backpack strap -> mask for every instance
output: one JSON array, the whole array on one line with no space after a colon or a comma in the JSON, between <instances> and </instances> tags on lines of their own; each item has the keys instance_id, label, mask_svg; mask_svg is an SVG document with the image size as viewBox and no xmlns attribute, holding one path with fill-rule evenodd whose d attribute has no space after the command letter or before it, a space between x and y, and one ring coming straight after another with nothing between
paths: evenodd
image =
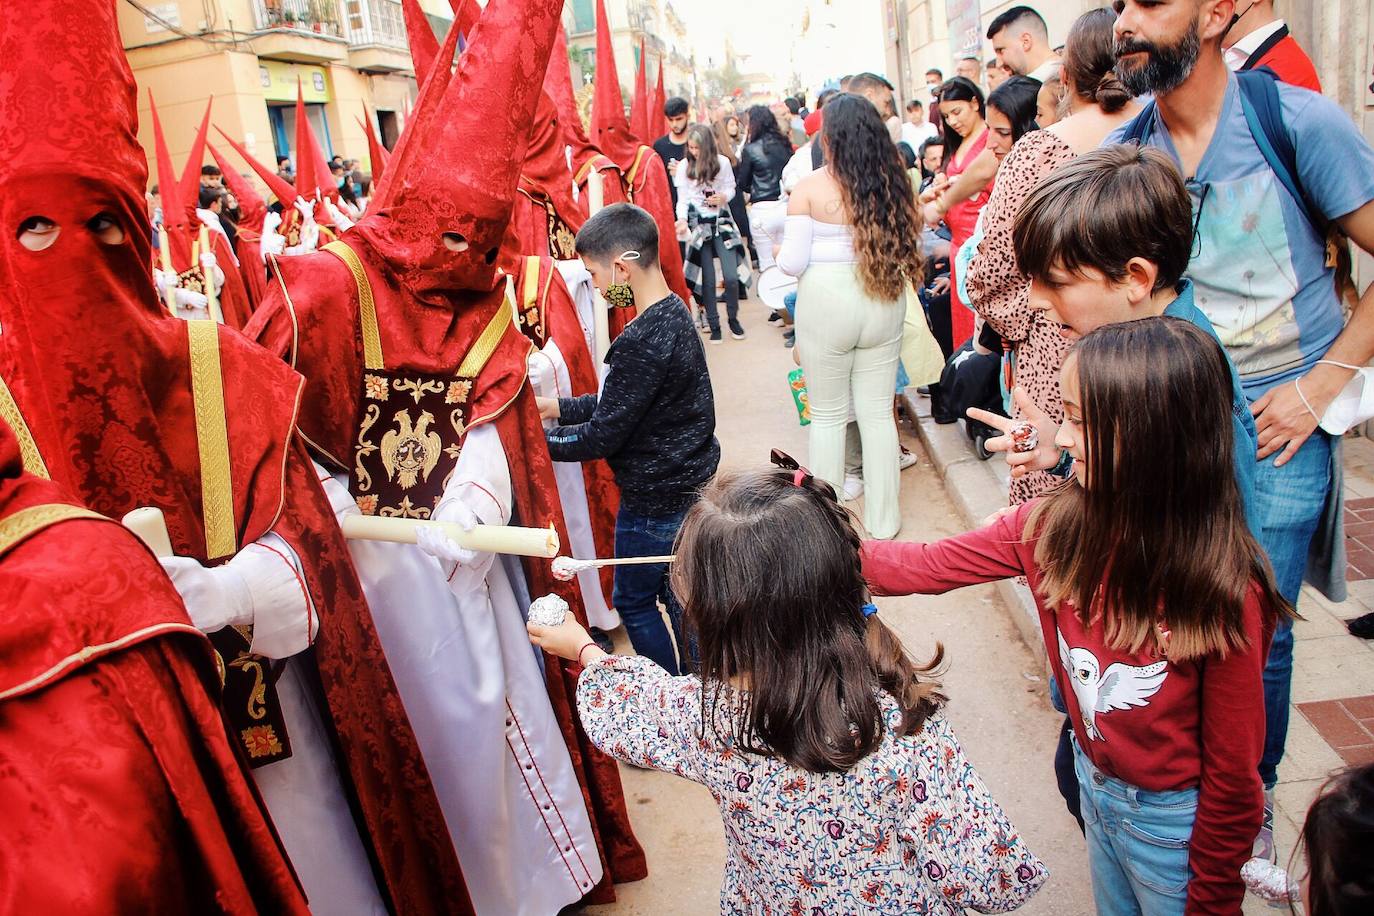
<instances>
[{"instance_id":1,"label":"backpack strap","mask_svg":"<svg viewBox=\"0 0 1374 916\"><path fill-rule=\"evenodd\" d=\"M1156 103L1152 98L1137 115L1125 125L1124 132L1120 142L1141 144L1145 143L1153 127L1156 109Z\"/></svg>"},{"instance_id":2,"label":"backpack strap","mask_svg":"<svg viewBox=\"0 0 1374 916\"><path fill-rule=\"evenodd\" d=\"M1307 220L1318 237L1325 238L1330 222L1308 197L1300 182L1295 148L1285 126L1277 84L1277 75L1266 67L1236 73L1239 86L1242 109L1250 131L1261 153L1276 177L1294 199L1301 204Z\"/></svg>"}]
</instances>

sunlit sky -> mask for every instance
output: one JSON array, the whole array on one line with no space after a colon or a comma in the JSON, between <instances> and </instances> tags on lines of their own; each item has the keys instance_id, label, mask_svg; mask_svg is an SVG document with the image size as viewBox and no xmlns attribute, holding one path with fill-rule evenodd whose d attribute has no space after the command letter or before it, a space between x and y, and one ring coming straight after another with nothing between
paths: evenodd
<instances>
[{"instance_id":1,"label":"sunlit sky","mask_svg":"<svg viewBox=\"0 0 1374 916\"><path fill-rule=\"evenodd\" d=\"M698 63L703 64L703 57L715 57L718 64L723 53L725 36L730 36L737 54L750 55L750 69L772 72L786 72L790 66L789 53L792 35L796 31L800 5L792 0L686 0L675 5L687 25L689 34L697 49Z\"/></svg>"}]
</instances>

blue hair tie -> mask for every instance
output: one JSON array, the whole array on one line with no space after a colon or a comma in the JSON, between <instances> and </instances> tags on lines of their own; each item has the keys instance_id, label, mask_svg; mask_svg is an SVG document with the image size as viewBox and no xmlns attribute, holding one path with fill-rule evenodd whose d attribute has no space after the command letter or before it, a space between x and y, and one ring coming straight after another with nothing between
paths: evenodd
<instances>
[{"instance_id":1,"label":"blue hair tie","mask_svg":"<svg viewBox=\"0 0 1374 916\"><path fill-rule=\"evenodd\" d=\"M862 613L865 618L869 618L878 612L878 609L876 605L872 603L866 603L861 608Z\"/></svg>"}]
</instances>

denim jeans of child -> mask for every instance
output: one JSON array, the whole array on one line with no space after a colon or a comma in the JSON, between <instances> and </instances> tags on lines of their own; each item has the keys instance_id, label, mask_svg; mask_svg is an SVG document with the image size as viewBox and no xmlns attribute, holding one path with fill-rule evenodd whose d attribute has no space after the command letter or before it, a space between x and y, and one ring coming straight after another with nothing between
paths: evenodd
<instances>
[{"instance_id":1,"label":"denim jeans of child","mask_svg":"<svg viewBox=\"0 0 1374 916\"><path fill-rule=\"evenodd\" d=\"M1184 913L1190 872L1189 865L1189 844L1197 809L1198 792L1196 788L1161 792L1143 790L1101 772L1088 759L1074 738L1074 750L1089 857L1090 876L1098 916L1180 916Z\"/></svg>"},{"instance_id":2,"label":"denim jeans of child","mask_svg":"<svg viewBox=\"0 0 1374 916\"><path fill-rule=\"evenodd\" d=\"M1305 573L1309 548L1321 519L1331 483L1331 437L1318 429L1285 466L1275 468L1273 455L1256 465L1254 518L1261 529L1258 537L1272 564L1280 593L1296 606ZM1277 766L1283 754L1288 726L1293 660L1292 622L1285 621L1275 631L1263 677L1266 713L1266 739L1259 772L1266 789L1277 783Z\"/></svg>"},{"instance_id":3,"label":"denim jeans of child","mask_svg":"<svg viewBox=\"0 0 1374 916\"><path fill-rule=\"evenodd\" d=\"M681 673L676 645L680 644L682 611L668 584L668 564L645 564L620 566L615 571L613 594L614 605L625 626L628 637L637 653L652 660L673 676ZM615 546L616 558L670 555L686 510L664 516L646 516L635 514L622 506L617 516ZM659 597L663 598L671 625L671 633L659 609Z\"/></svg>"}]
</instances>

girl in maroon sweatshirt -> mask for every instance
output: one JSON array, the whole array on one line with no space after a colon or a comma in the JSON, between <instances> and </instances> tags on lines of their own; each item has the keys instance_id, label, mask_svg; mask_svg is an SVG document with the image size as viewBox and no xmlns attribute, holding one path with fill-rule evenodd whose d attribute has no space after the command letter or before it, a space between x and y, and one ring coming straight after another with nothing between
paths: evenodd
<instances>
[{"instance_id":1,"label":"girl in maroon sweatshirt","mask_svg":"<svg viewBox=\"0 0 1374 916\"><path fill-rule=\"evenodd\" d=\"M1083 339L1065 362L1061 378L1066 420L1056 440L1073 458L1073 478L1060 489L1003 515L981 530L932 544L867 542L863 570L874 594L935 593L1024 574L1035 596L1048 655L1070 711L1096 907L1101 914L1239 913L1244 893L1240 872L1260 824L1263 801L1257 769L1265 731L1262 671L1276 620L1293 612L1277 592L1269 566L1246 524L1233 470L1230 372L1219 344L1193 326L1173 318L1153 318L1103 327Z\"/></svg>"}]
</instances>

